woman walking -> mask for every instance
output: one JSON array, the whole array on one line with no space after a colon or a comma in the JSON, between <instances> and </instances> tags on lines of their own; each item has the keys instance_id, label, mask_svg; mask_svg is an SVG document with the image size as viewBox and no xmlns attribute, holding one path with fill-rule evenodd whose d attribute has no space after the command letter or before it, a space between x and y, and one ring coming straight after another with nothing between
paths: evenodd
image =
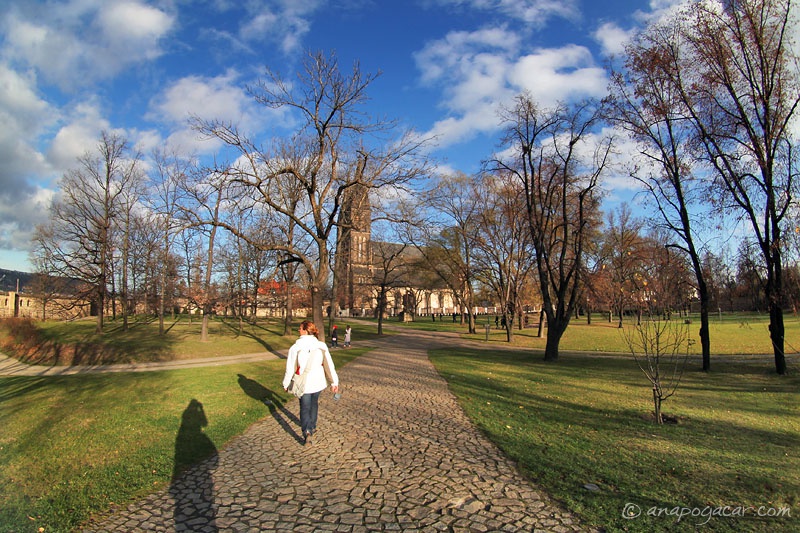
<instances>
[{"instance_id":1,"label":"woman walking","mask_svg":"<svg viewBox=\"0 0 800 533\"><path fill-rule=\"evenodd\" d=\"M327 379L330 379L332 392L338 393L339 389L338 377L327 346L324 342L317 340L318 329L313 322L306 320L299 327L300 336L288 352L285 375L283 381L283 390L288 390L292 377L307 372L303 394L300 398L300 423L305 445L310 445L312 441L312 436L316 431L319 398L321 391L327 387Z\"/></svg>"}]
</instances>

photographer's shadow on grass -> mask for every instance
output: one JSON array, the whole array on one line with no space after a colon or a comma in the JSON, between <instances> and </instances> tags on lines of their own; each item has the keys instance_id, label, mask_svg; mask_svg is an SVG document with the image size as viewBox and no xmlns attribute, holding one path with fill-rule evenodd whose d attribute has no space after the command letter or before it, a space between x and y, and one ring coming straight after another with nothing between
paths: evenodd
<instances>
[{"instance_id":1,"label":"photographer's shadow on grass","mask_svg":"<svg viewBox=\"0 0 800 533\"><path fill-rule=\"evenodd\" d=\"M176 439L173 474L170 489L175 505L173 514L176 531L193 531L214 532L218 531L216 524L216 508L214 500L214 484L212 474L217 465L218 459L216 447L203 430L208 424L202 403L193 398L183 413L180 427Z\"/></svg>"},{"instance_id":2,"label":"photographer's shadow on grass","mask_svg":"<svg viewBox=\"0 0 800 533\"><path fill-rule=\"evenodd\" d=\"M298 443L302 443L303 439L295 429L300 423L296 415L287 409L284 404L284 399L276 393L257 382L241 374L238 374L238 381L239 385L246 394L252 398L266 405L274 418L285 431L296 439Z\"/></svg>"}]
</instances>

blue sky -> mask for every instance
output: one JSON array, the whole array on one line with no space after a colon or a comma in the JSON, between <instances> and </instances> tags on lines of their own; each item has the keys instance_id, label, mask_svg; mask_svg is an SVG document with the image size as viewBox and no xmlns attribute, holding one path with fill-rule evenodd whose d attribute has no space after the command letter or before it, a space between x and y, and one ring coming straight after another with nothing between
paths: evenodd
<instances>
[{"instance_id":1,"label":"blue sky","mask_svg":"<svg viewBox=\"0 0 800 533\"><path fill-rule=\"evenodd\" d=\"M497 107L527 89L545 106L561 99L604 96L607 82L605 66L611 54L620 51L629 34L680 0L267 0L70 0L62 1L0 0L0 161L0 268L30 270L27 256L33 227L44 217L61 175L86 151L94 147L101 130L117 131L146 153L156 146L170 145L209 157L220 147L197 139L187 126L187 116L230 120L258 136L280 121L280 115L257 106L244 90L262 76L266 67L291 77L307 51L335 51L343 69L358 61L363 72L382 73L369 89L372 110L426 135L436 135L438 141L430 154L441 168L473 173L496 146L499 130ZM622 196L629 184L619 177L606 185Z\"/></svg>"}]
</instances>

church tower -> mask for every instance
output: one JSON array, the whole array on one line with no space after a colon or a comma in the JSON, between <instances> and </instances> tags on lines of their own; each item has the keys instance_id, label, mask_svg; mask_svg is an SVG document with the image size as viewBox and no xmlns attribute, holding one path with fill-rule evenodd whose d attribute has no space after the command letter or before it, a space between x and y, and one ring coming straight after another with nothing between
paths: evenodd
<instances>
[{"instance_id":1,"label":"church tower","mask_svg":"<svg viewBox=\"0 0 800 533\"><path fill-rule=\"evenodd\" d=\"M344 314L359 313L362 308L372 307L369 289L372 283L371 230L371 209L367 186L357 184L350 187L344 195L338 221L337 245L334 270L337 301Z\"/></svg>"}]
</instances>

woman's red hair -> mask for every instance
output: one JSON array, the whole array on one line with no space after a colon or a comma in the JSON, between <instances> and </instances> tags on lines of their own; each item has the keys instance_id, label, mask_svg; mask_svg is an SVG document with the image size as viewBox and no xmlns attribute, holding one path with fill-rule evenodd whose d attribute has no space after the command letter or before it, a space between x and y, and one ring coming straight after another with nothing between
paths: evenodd
<instances>
[{"instance_id":1,"label":"woman's red hair","mask_svg":"<svg viewBox=\"0 0 800 533\"><path fill-rule=\"evenodd\" d=\"M303 329L309 334L316 336L318 335L318 330L314 323L312 321L306 320L301 323L301 328Z\"/></svg>"}]
</instances>

